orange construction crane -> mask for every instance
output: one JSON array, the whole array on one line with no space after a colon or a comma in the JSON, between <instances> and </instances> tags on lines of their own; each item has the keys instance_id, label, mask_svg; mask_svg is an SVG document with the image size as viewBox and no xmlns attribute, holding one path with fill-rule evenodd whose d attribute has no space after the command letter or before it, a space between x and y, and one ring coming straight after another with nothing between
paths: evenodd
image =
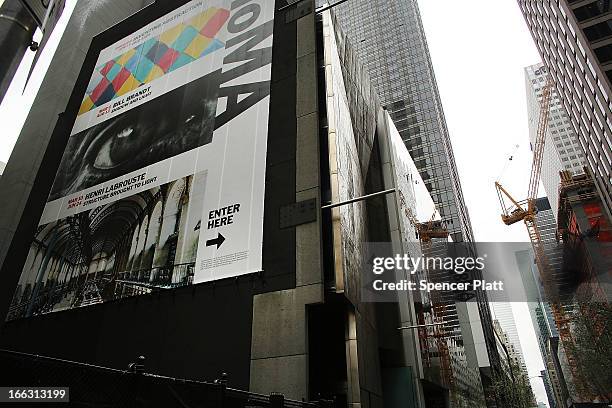
<instances>
[{"instance_id":1,"label":"orange construction crane","mask_svg":"<svg viewBox=\"0 0 612 408\"><path fill-rule=\"evenodd\" d=\"M546 133L548 128L552 83L550 78L542 89L542 94L539 119L536 138L533 150L534 152L530 178L529 182L527 199L520 201L515 200L502 186L499 182L495 182L495 185L503 212L501 216L503 222L508 226L520 221L524 221L527 225L530 238L535 237L530 241L539 243L539 232L535 223L535 217L537 210L535 204L539 187ZM505 196L510 201L510 205L506 204ZM535 251L537 257L539 251Z\"/></svg>"},{"instance_id":2,"label":"orange construction crane","mask_svg":"<svg viewBox=\"0 0 612 408\"><path fill-rule=\"evenodd\" d=\"M529 183L527 199L520 201L515 200L502 186L499 182L494 182L503 212L501 216L503 222L508 226L520 221L525 223L534 252L537 266L540 273L546 295L552 300L557 297L557 291L554 285L553 272L546 253L536 221L537 208L535 204L538 192L546 134L548 127L550 112L550 105L552 89L552 82L550 77L542 89L539 119L535 143L533 150L533 159ZM570 320L565 310L559 301L550 301L551 310L559 333L560 339L566 350L569 366L575 381L580 382L580 376L577 370L575 357L571 356L573 341L570 329Z\"/></svg>"}]
</instances>

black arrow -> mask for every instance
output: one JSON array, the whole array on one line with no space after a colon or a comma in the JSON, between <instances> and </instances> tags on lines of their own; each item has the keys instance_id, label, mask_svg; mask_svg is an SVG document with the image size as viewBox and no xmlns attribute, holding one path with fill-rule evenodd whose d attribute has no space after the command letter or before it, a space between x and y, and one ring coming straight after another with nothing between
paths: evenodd
<instances>
[{"instance_id":1,"label":"black arrow","mask_svg":"<svg viewBox=\"0 0 612 408\"><path fill-rule=\"evenodd\" d=\"M225 238L222 234L218 233L218 237L214 239L208 240L206 242L206 247L216 245L218 249L226 239Z\"/></svg>"}]
</instances>

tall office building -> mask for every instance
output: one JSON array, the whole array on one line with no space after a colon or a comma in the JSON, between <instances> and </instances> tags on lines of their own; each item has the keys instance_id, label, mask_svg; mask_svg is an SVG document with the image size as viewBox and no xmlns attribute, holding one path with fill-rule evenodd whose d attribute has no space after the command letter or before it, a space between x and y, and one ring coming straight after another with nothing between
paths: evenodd
<instances>
[{"instance_id":1,"label":"tall office building","mask_svg":"<svg viewBox=\"0 0 612 408\"><path fill-rule=\"evenodd\" d=\"M575 131L605 208L609 217L612 212L612 104L611 98L612 62L612 2L600 0L547 0L541 1L517 0L545 64Z\"/></svg>"},{"instance_id":2,"label":"tall office building","mask_svg":"<svg viewBox=\"0 0 612 408\"><path fill-rule=\"evenodd\" d=\"M513 347L513 351L516 358L516 363L524 373L527 373L527 369L521 345L517 327L514 318L511 304L507 302L491 302L491 310L494 318L499 324L507 336L509 341Z\"/></svg>"},{"instance_id":3,"label":"tall office building","mask_svg":"<svg viewBox=\"0 0 612 408\"><path fill-rule=\"evenodd\" d=\"M504 329L502 324L499 320L495 319L493 321L494 329L502 346L502 358L505 359L510 376L525 384L529 383L529 378L527 370L523 360L522 354L509 334Z\"/></svg>"},{"instance_id":4,"label":"tall office building","mask_svg":"<svg viewBox=\"0 0 612 408\"><path fill-rule=\"evenodd\" d=\"M553 286L557 290L561 290L571 291L571 276L567 276L567 272L564 268L563 249L563 244L557 240L557 223L556 218L557 212L557 208L553 207L547 197L541 197L535 200L535 204L538 209L536 216L536 221L540 234L541 239L550 269Z\"/></svg>"},{"instance_id":5,"label":"tall office building","mask_svg":"<svg viewBox=\"0 0 612 408\"><path fill-rule=\"evenodd\" d=\"M542 294L543 288L535 262L533 252L529 249L515 253L516 260L528 301L527 303L532 323L536 336L541 356L546 369L540 372L544 383L550 408L565 407L565 391L566 387L563 383L563 377L556 363L560 358L554 353L555 349L554 345L558 346L558 333L549 304L545 302Z\"/></svg>"},{"instance_id":6,"label":"tall office building","mask_svg":"<svg viewBox=\"0 0 612 408\"><path fill-rule=\"evenodd\" d=\"M551 382L546 370L541 370L539 378L541 378L544 386L547 398L548 404L548 408L556 408L554 397L554 393ZM545 408L546 406L544 403L540 402L538 406L539 408L541 403Z\"/></svg>"},{"instance_id":7,"label":"tall office building","mask_svg":"<svg viewBox=\"0 0 612 408\"><path fill-rule=\"evenodd\" d=\"M463 196L452 147L418 6L417 0L352 0L333 8L338 20L355 45L357 53L369 71L370 77L383 105L387 108L436 205L454 242L474 241L473 232ZM491 368L497 372L500 368L488 303L482 293L478 293L478 307L470 307L468 303L449 304L445 318L448 330L457 330L460 326L467 359L471 367L480 369L485 387L491 375ZM325 0L318 0L320 6Z\"/></svg>"},{"instance_id":8,"label":"tall office building","mask_svg":"<svg viewBox=\"0 0 612 408\"><path fill-rule=\"evenodd\" d=\"M352 39L360 58L368 68L371 79L383 105L387 107L403 139L455 242L473 241L473 234L458 175L452 148L417 2L413 0L406 1L352 0L333 9L343 28Z\"/></svg>"},{"instance_id":9,"label":"tall office building","mask_svg":"<svg viewBox=\"0 0 612 408\"><path fill-rule=\"evenodd\" d=\"M585 164L584 155L572 126L570 119L563 106L556 90L552 88L548 128L545 135L545 140L541 179L555 217L558 207L560 175L560 170L568 170L575 174L582 173ZM540 117L540 109L543 89L546 83L548 69L541 64L536 64L525 68L525 80L528 111L529 133L530 146L534 146Z\"/></svg>"},{"instance_id":10,"label":"tall office building","mask_svg":"<svg viewBox=\"0 0 612 408\"><path fill-rule=\"evenodd\" d=\"M528 302L527 302L533 327L537 338L540 351L545 368L541 373L550 407L566 407L565 403L568 393L562 366L564 355L563 345L559 341L559 335L542 281L542 277L536 265L533 251L518 251L515 256ZM563 291L571 291L571 280L563 266L563 243L557 242L557 222L555 218L557 210L551 207L549 199L544 196L536 200L537 213L536 220L552 276L551 287Z\"/></svg>"}]
</instances>

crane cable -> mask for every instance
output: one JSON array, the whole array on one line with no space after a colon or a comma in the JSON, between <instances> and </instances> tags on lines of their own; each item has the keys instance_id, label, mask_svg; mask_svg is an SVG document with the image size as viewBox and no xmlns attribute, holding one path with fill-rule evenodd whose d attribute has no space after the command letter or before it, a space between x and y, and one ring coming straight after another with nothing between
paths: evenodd
<instances>
[{"instance_id":1,"label":"crane cable","mask_svg":"<svg viewBox=\"0 0 612 408\"><path fill-rule=\"evenodd\" d=\"M499 182L513 160L519 148L519 144L516 144L513 150L507 160L499 175L498 174L497 181Z\"/></svg>"}]
</instances>

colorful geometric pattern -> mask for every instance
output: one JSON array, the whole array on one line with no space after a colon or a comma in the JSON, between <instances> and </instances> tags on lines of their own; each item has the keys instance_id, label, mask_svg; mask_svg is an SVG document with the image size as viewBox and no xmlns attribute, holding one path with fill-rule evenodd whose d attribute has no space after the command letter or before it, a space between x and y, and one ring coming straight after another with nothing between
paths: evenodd
<instances>
[{"instance_id":1,"label":"colorful geometric pattern","mask_svg":"<svg viewBox=\"0 0 612 408\"><path fill-rule=\"evenodd\" d=\"M195 16L185 23L180 23L156 37L152 38L135 48L131 49L118 57L99 66L95 69L87 89L86 95L80 108L79 115L85 113L181 67L210 54L226 45L215 37L224 25L230 14L228 10L213 7Z\"/></svg>"}]
</instances>

